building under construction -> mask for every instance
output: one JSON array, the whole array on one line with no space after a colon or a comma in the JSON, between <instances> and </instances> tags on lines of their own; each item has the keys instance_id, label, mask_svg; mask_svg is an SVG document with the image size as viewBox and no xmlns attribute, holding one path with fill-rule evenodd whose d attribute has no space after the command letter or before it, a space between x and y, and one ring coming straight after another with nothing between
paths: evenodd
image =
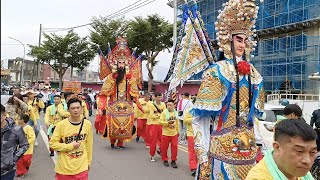
<instances>
[{"instance_id":1,"label":"building under construction","mask_svg":"<svg viewBox=\"0 0 320 180\"><path fill-rule=\"evenodd\" d=\"M320 7L320 0L265 0L260 5L256 26L258 33L258 45L253 55L255 56L251 61L260 72L264 79L265 91L280 91L282 90L299 93L318 93L319 89L318 85L309 80L308 76L313 73L320 71L320 15L319 11ZM216 35L214 24L219 13L218 10L222 9L222 4L228 0L199 0L197 4L206 28L210 37L214 40ZM182 13L180 1L179 3L178 18Z\"/></svg>"}]
</instances>

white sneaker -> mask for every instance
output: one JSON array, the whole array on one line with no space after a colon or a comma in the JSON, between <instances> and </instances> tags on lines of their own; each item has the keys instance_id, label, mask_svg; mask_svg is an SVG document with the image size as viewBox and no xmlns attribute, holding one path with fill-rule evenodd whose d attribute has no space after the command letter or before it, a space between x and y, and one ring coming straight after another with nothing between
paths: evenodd
<instances>
[{"instance_id":1,"label":"white sneaker","mask_svg":"<svg viewBox=\"0 0 320 180\"><path fill-rule=\"evenodd\" d=\"M37 147L38 145L38 141L36 139L35 142L34 146Z\"/></svg>"},{"instance_id":2,"label":"white sneaker","mask_svg":"<svg viewBox=\"0 0 320 180\"><path fill-rule=\"evenodd\" d=\"M144 148L149 149L150 149L150 146L147 146Z\"/></svg>"},{"instance_id":3,"label":"white sneaker","mask_svg":"<svg viewBox=\"0 0 320 180\"><path fill-rule=\"evenodd\" d=\"M151 162L155 162L155 158L153 157L151 157Z\"/></svg>"}]
</instances>

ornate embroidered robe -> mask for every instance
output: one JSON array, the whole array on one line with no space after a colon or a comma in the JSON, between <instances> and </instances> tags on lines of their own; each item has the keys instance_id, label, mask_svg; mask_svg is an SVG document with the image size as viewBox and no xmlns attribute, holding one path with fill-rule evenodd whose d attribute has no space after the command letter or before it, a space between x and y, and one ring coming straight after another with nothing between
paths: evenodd
<instances>
[{"instance_id":1,"label":"ornate embroidered robe","mask_svg":"<svg viewBox=\"0 0 320 180\"><path fill-rule=\"evenodd\" d=\"M191 112L193 116L193 125L195 141L195 149L197 153L198 161L200 165L198 169L197 179L216 179L233 180L244 179L249 171L255 163L257 152L256 140L255 136L258 132L254 125L254 116L262 116L264 104L264 97L262 81L262 77L255 68L251 65L251 87L249 87L248 76L239 76L240 111L241 127L236 127L236 71L234 67L233 60L224 60L210 66L203 74L203 81L200 87L196 101ZM252 96L252 100L250 104L249 100L249 88L251 88ZM203 162L208 164L208 166L204 166Z\"/></svg>"},{"instance_id":2,"label":"ornate embroidered robe","mask_svg":"<svg viewBox=\"0 0 320 180\"><path fill-rule=\"evenodd\" d=\"M139 94L138 85L137 87L136 79L132 78L128 79L126 77L116 86L116 79L110 73L107 77L102 87L101 93L106 96L110 98L108 103L107 110L107 125L108 135L109 139L115 139L130 140L132 136L133 125L134 119L134 112L133 107L132 98L137 98Z\"/></svg>"}]
</instances>

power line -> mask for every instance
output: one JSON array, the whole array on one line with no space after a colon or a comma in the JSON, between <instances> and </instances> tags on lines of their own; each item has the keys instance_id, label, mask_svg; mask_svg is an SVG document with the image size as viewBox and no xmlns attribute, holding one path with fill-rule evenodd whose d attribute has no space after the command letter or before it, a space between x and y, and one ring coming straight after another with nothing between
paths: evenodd
<instances>
[{"instance_id":1,"label":"power line","mask_svg":"<svg viewBox=\"0 0 320 180\"><path fill-rule=\"evenodd\" d=\"M109 15L108 14L105 18L99 19L102 20L108 17L120 12L125 9L132 6L133 5L143 0L139 0L134 3L128 6L126 6L126 7L119 10ZM57 30L62 29L60 30L64 29L62 30L67 29L77 28L79 26L73 26L75 27L67 28L42 28L45 30L49 30L53 29L51 30L55 30L59 29ZM81 26L91 25L93 23L88 23L83 25L78 25ZM147 1L149 0L145 0Z\"/></svg>"},{"instance_id":2,"label":"power line","mask_svg":"<svg viewBox=\"0 0 320 180\"><path fill-rule=\"evenodd\" d=\"M126 14L126 13L140 8L155 1L156 0L153 0L149 2L146 1L150 1L148 0L147 0L143 1L143 2L138 4L131 8L123 12L120 12L118 11L109 15L106 17L99 20L100 21L110 19ZM69 28L51 28L54 31L63 31L71 29L73 29L86 26L93 24L94 24L93 21L92 23L88 23L83 25L76 26ZM130 5L131 6L135 4L136 3ZM146 3L145 2L148 2L145 4L142 3ZM140 1L135 2L137 3L138 2ZM45 28L48 29L49 29L49 28ZM139 6L140 5L142 6ZM138 6L140 7L137 7Z\"/></svg>"},{"instance_id":3,"label":"power line","mask_svg":"<svg viewBox=\"0 0 320 180\"><path fill-rule=\"evenodd\" d=\"M14 45L20 45L21 47L21 44L1 44L1 46Z\"/></svg>"},{"instance_id":4,"label":"power line","mask_svg":"<svg viewBox=\"0 0 320 180\"><path fill-rule=\"evenodd\" d=\"M128 12L138 9L151 3L157 0L146 0L142 2L139 2L143 0L139 0L134 3L128 6L113 13L105 17L98 20L98 21L109 20L116 17L126 14ZM90 22L92 23L87 23L85 24L72 27L68 28L44 28L44 31L51 32L64 31L68 30L82 27L94 24L94 22ZM131 7L132 6L134 7ZM130 7L132 8L129 8ZM127 9L128 8L130 9Z\"/></svg>"},{"instance_id":5,"label":"power line","mask_svg":"<svg viewBox=\"0 0 320 180\"><path fill-rule=\"evenodd\" d=\"M117 12L110 15L106 17L101 19L101 20L105 20L114 18L125 14L128 12L138 9L151 3L155 1L156 0L151 0L150 2L146 2L150 0L145 0L145 1L140 3L129 9L123 12ZM143 4L144 3L146 4Z\"/></svg>"}]
</instances>

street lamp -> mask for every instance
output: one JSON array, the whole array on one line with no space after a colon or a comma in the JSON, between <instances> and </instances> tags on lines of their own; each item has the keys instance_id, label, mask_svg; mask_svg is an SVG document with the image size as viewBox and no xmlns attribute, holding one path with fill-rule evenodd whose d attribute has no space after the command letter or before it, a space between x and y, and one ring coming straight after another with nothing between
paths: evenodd
<instances>
[{"instance_id":1,"label":"street lamp","mask_svg":"<svg viewBox=\"0 0 320 180\"><path fill-rule=\"evenodd\" d=\"M10 37L9 38L18 42L21 44L22 44L22 45L24 49L24 55L22 61L21 67L20 70L20 85L23 86L24 85L23 74L24 73L23 70L24 63L25 57L25 45L20 41L14 38Z\"/></svg>"}]
</instances>

